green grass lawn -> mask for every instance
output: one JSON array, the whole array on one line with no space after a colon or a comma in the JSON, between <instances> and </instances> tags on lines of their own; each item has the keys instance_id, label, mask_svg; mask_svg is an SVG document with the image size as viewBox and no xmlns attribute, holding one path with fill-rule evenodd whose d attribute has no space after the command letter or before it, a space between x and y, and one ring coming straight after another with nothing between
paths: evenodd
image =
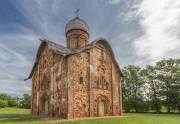
<instances>
[{"instance_id":1,"label":"green grass lawn","mask_svg":"<svg viewBox=\"0 0 180 124\"><path fill-rule=\"evenodd\" d=\"M43 120L38 117L32 116L30 114L30 110L28 109L12 108L0 108L0 124L15 124L13 123L20 124L39 124L44 123Z\"/></svg>"},{"instance_id":2,"label":"green grass lawn","mask_svg":"<svg viewBox=\"0 0 180 124\"><path fill-rule=\"evenodd\" d=\"M40 123L46 124L50 123L59 124L180 124L180 115L176 114L142 114L134 114L136 113L125 114L125 117L107 118L89 119L81 120L67 121L63 121L55 119L56 120L50 119L42 119L39 117L33 116L29 114L30 112L31 111L27 109L11 108L0 108L0 123L4 124L15 123L20 124L18 123L25 124L42 124Z\"/></svg>"}]
</instances>

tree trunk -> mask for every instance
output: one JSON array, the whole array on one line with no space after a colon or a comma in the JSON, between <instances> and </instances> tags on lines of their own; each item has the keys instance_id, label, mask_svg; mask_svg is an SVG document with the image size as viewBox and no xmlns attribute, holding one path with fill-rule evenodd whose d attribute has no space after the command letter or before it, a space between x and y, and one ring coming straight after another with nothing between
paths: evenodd
<instances>
[{"instance_id":1,"label":"tree trunk","mask_svg":"<svg viewBox=\"0 0 180 124\"><path fill-rule=\"evenodd\" d=\"M180 115L180 106L178 106L178 111Z\"/></svg>"},{"instance_id":2,"label":"tree trunk","mask_svg":"<svg viewBox=\"0 0 180 124\"><path fill-rule=\"evenodd\" d=\"M168 104L168 113L170 113L170 106Z\"/></svg>"},{"instance_id":3,"label":"tree trunk","mask_svg":"<svg viewBox=\"0 0 180 124\"><path fill-rule=\"evenodd\" d=\"M156 112L159 113L160 113L160 111L158 103L157 102L155 103L156 107Z\"/></svg>"}]
</instances>

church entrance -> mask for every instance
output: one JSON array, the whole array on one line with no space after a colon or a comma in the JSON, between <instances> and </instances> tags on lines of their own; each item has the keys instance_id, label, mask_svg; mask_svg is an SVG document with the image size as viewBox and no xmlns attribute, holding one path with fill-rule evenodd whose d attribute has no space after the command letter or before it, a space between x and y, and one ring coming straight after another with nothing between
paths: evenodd
<instances>
[{"instance_id":1,"label":"church entrance","mask_svg":"<svg viewBox=\"0 0 180 124\"><path fill-rule=\"evenodd\" d=\"M42 114L47 115L49 114L49 100L47 94L45 95L43 95L41 100L42 104L42 111L41 109Z\"/></svg>"},{"instance_id":2,"label":"church entrance","mask_svg":"<svg viewBox=\"0 0 180 124\"><path fill-rule=\"evenodd\" d=\"M97 101L97 112L98 116L107 116L109 112L108 111L109 100L108 99L106 96L100 96Z\"/></svg>"},{"instance_id":3,"label":"church entrance","mask_svg":"<svg viewBox=\"0 0 180 124\"><path fill-rule=\"evenodd\" d=\"M104 116L105 114L105 105L104 101L100 101L102 102L99 102L99 116Z\"/></svg>"},{"instance_id":4,"label":"church entrance","mask_svg":"<svg viewBox=\"0 0 180 124\"><path fill-rule=\"evenodd\" d=\"M44 107L44 114L48 114L48 105L49 107L48 102L46 99Z\"/></svg>"}]
</instances>

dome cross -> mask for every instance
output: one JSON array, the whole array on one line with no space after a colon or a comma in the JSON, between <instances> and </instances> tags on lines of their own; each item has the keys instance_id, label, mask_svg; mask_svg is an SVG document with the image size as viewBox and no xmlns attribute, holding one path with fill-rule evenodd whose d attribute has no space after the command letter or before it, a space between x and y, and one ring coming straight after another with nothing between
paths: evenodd
<instances>
[{"instance_id":1,"label":"dome cross","mask_svg":"<svg viewBox=\"0 0 180 124\"><path fill-rule=\"evenodd\" d=\"M80 9L76 8L76 13L75 11L76 17L78 17L78 13Z\"/></svg>"}]
</instances>

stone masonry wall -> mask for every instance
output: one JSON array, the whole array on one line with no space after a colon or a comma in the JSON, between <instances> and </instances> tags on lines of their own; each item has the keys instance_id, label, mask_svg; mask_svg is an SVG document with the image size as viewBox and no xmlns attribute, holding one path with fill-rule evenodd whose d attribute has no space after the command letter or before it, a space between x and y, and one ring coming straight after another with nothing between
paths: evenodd
<instances>
[{"instance_id":1,"label":"stone masonry wall","mask_svg":"<svg viewBox=\"0 0 180 124\"><path fill-rule=\"evenodd\" d=\"M103 44L103 42L99 42L93 49L93 57L94 75L94 85L93 89L94 88L93 92L94 100L93 107L94 105L94 116L101 116L98 109L99 107L99 102L104 99L106 99L105 108L105 115L110 115L108 116L115 115L120 115L121 108L120 99L120 75L112 60L112 56L109 50L106 45Z\"/></svg>"},{"instance_id":2,"label":"stone masonry wall","mask_svg":"<svg viewBox=\"0 0 180 124\"><path fill-rule=\"evenodd\" d=\"M80 30L74 30L69 32L68 32L66 36L67 36L67 48L79 48L83 47L88 44L89 35L85 32Z\"/></svg>"},{"instance_id":3,"label":"stone masonry wall","mask_svg":"<svg viewBox=\"0 0 180 124\"><path fill-rule=\"evenodd\" d=\"M47 45L44 45L39 56L39 60L38 64L35 69L32 80L32 111L31 109L32 114L37 114L35 115L44 114L44 100L48 100L48 115L53 116L64 118L67 118L67 92L66 73L66 61L65 57L58 55L53 54L52 52L48 50Z\"/></svg>"},{"instance_id":4,"label":"stone masonry wall","mask_svg":"<svg viewBox=\"0 0 180 124\"><path fill-rule=\"evenodd\" d=\"M122 104L120 102L121 97L120 96L120 77L118 72L113 63L112 64L112 76L113 86L112 84L113 90L113 115L117 115L115 116L121 115L122 107L121 109Z\"/></svg>"},{"instance_id":5,"label":"stone masonry wall","mask_svg":"<svg viewBox=\"0 0 180 124\"><path fill-rule=\"evenodd\" d=\"M44 94L49 100L49 105L50 103L51 89L50 91L51 85L50 81L51 79L51 72L52 60L53 54L48 50L47 45L43 46L43 47L39 56L39 60L38 64L35 69L33 76L32 85L33 85L32 92L32 114L38 114L38 115L43 113L42 110L42 98ZM50 115L51 111L51 106L49 106L49 112L48 112Z\"/></svg>"},{"instance_id":6,"label":"stone masonry wall","mask_svg":"<svg viewBox=\"0 0 180 124\"><path fill-rule=\"evenodd\" d=\"M66 58L62 56L58 55L54 55L54 59L53 60L54 62L53 69L54 67L53 72L53 77L54 81L53 92L54 93L53 96L54 96L53 99L54 112L54 116L62 118L67 118L67 113L68 107L67 109L68 105L67 107L68 103L67 96L68 93L67 90L66 73Z\"/></svg>"},{"instance_id":7,"label":"stone masonry wall","mask_svg":"<svg viewBox=\"0 0 180 124\"><path fill-rule=\"evenodd\" d=\"M69 91L68 95L69 105L68 104L69 109L68 114L69 114L68 118L73 118L88 117L89 115L89 110L88 87L88 77L89 79L88 72L88 54L86 51L78 54L74 55L68 57L68 85Z\"/></svg>"},{"instance_id":8,"label":"stone masonry wall","mask_svg":"<svg viewBox=\"0 0 180 124\"><path fill-rule=\"evenodd\" d=\"M100 96L105 96L107 98L108 102L108 104L106 108L106 115L112 115L112 89L111 84L112 86L111 74L112 76L111 69L111 65L112 61L111 60L109 51L102 45L104 44L97 44L93 50L93 55L94 77L94 82L92 82L94 86L93 85L94 103L93 102L94 110L94 116L100 116L98 112L99 97L100 98L102 97Z\"/></svg>"},{"instance_id":9,"label":"stone masonry wall","mask_svg":"<svg viewBox=\"0 0 180 124\"><path fill-rule=\"evenodd\" d=\"M120 74L112 59L112 54L109 50L108 46L102 42L98 42L95 47L89 50L86 50L77 54L71 55L66 57L52 53L53 52L49 51L47 45L44 45L41 50L39 57L39 61L34 71L32 82L32 104L31 113L37 115L48 114L49 116L53 116L61 118L75 118L90 117L105 116L122 115L122 111L121 84ZM103 101L105 104L105 110L104 115L100 112L99 107L99 103ZM45 113L45 101L48 101L48 113Z\"/></svg>"}]
</instances>

